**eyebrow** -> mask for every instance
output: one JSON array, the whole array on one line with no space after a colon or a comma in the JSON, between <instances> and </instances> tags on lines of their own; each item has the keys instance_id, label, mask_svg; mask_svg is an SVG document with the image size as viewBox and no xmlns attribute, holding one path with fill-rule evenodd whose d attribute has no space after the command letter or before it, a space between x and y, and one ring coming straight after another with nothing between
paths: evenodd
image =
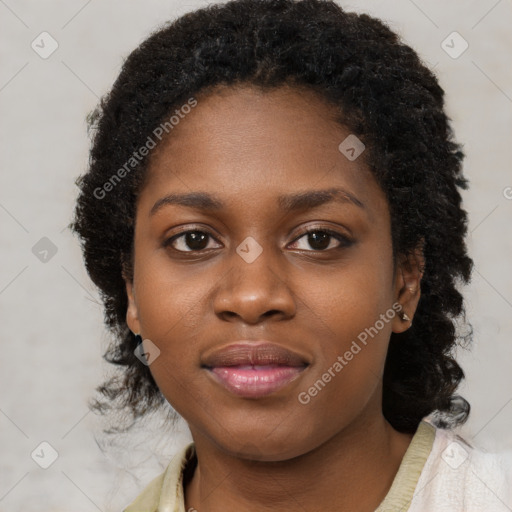
<instances>
[{"instance_id":1,"label":"eyebrow","mask_svg":"<svg viewBox=\"0 0 512 512\"><path fill-rule=\"evenodd\" d=\"M312 190L286 195L278 196L278 207L285 212L311 209L328 203L335 202L346 204L352 204L360 208L365 209L365 205L356 197L353 194L342 188L328 188L330 189ZM172 193L156 201L149 214L151 216L155 214L163 207L169 205L177 205L207 211L216 211L220 210L224 207L224 203L216 196L203 192L194 192L190 193Z\"/></svg>"}]
</instances>

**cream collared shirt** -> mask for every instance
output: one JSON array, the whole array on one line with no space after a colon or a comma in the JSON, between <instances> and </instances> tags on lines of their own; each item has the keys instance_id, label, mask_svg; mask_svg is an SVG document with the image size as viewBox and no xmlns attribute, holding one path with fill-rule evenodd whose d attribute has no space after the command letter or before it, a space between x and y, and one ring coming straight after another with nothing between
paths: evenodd
<instances>
[{"instance_id":1,"label":"cream collared shirt","mask_svg":"<svg viewBox=\"0 0 512 512\"><path fill-rule=\"evenodd\" d=\"M438 429L424 419L419 425L405 454L389 491L375 512L490 512L510 512L512 508L512 452L493 454L483 452L472 447L461 438L450 431ZM189 461L195 457L195 447L193 442L179 451L171 461L165 471L149 483L140 495L122 512L186 512L183 485L183 471Z\"/></svg>"}]
</instances>

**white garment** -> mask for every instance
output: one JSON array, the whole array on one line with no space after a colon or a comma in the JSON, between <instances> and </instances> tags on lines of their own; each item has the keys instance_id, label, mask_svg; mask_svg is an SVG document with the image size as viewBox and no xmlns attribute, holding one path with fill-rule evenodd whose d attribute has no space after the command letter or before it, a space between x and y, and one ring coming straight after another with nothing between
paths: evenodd
<instances>
[{"instance_id":1,"label":"white garment","mask_svg":"<svg viewBox=\"0 0 512 512\"><path fill-rule=\"evenodd\" d=\"M489 453L471 446L462 438L450 431L437 429L434 444L416 485L409 509L405 508L408 512L512 512L512 450L499 453Z\"/></svg>"}]
</instances>

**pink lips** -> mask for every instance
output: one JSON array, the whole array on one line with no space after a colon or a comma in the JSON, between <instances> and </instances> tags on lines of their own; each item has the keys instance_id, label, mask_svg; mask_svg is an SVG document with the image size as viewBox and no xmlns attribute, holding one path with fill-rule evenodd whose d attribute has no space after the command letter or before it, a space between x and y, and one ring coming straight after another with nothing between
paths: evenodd
<instances>
[{"instance_id":1,"label":"pink lips","mask_svg":"<svg viewBox=\"0 0 512 512\"><path fill-rule=\"evenodd\" d=\"M216 350L204 358L203 366L209 370L210 375L227 390L238 396L249 398L256 398L266 396L282 388L298 377L308 364L306 359L294 352L275 344L263 341L259 342L249 342L241 341Z\"/></svg>"}]
</instances>

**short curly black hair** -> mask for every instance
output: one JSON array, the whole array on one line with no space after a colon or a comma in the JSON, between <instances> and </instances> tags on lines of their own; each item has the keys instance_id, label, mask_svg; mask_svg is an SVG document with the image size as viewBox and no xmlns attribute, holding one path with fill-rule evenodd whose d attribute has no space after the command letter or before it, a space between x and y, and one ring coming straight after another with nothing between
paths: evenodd
<instances>
[{"instance_id":1,"label":"short curly black hair","mask_svg":"<svg viewBox=\"0 0 512 512\"><path fill-rule=\"evenodd\" d=\"M114 337L103 358L120 367L115 375L98 388L101 399L89 406L102 412L113 409L129 412L133 422L166 402L150 372L135 356L136 338L126 325L127 298L124 277L130 278L136 200L150 156L142 157L137 153L158 126L190 98L219 86L249 85L267 90L285 85L311 89L340 110L340 122L366 144L365 161L385 193L389 204L394 255L408 254L421 245L425 259L419 304L411 328L402 334L392 333L384 372L383 415L397 431L414 433L421 419L433 412L439 414L441 428L457 426L468 418L469 402L454 393L465 374L454 358L454 350L471 336L461 336L456 324L464 317L464 302L456 285L469 282L473 263L466 250L467 214L462 208L460 190L468 187L462 172L463 148L454 141L450 121L444 110L444 92L433 73L420 60L417 54L381 21L364 14L348 13L331 0L234 0L193 11L161 27L130 54L112 88L89 118L93 138L88 171L76 181L80 191L71 228L80 236L87 272L100 291L105 308L105 320ZM125 167L121 179L113 180L114 171Z\"/></svg>"}]
</instances>

